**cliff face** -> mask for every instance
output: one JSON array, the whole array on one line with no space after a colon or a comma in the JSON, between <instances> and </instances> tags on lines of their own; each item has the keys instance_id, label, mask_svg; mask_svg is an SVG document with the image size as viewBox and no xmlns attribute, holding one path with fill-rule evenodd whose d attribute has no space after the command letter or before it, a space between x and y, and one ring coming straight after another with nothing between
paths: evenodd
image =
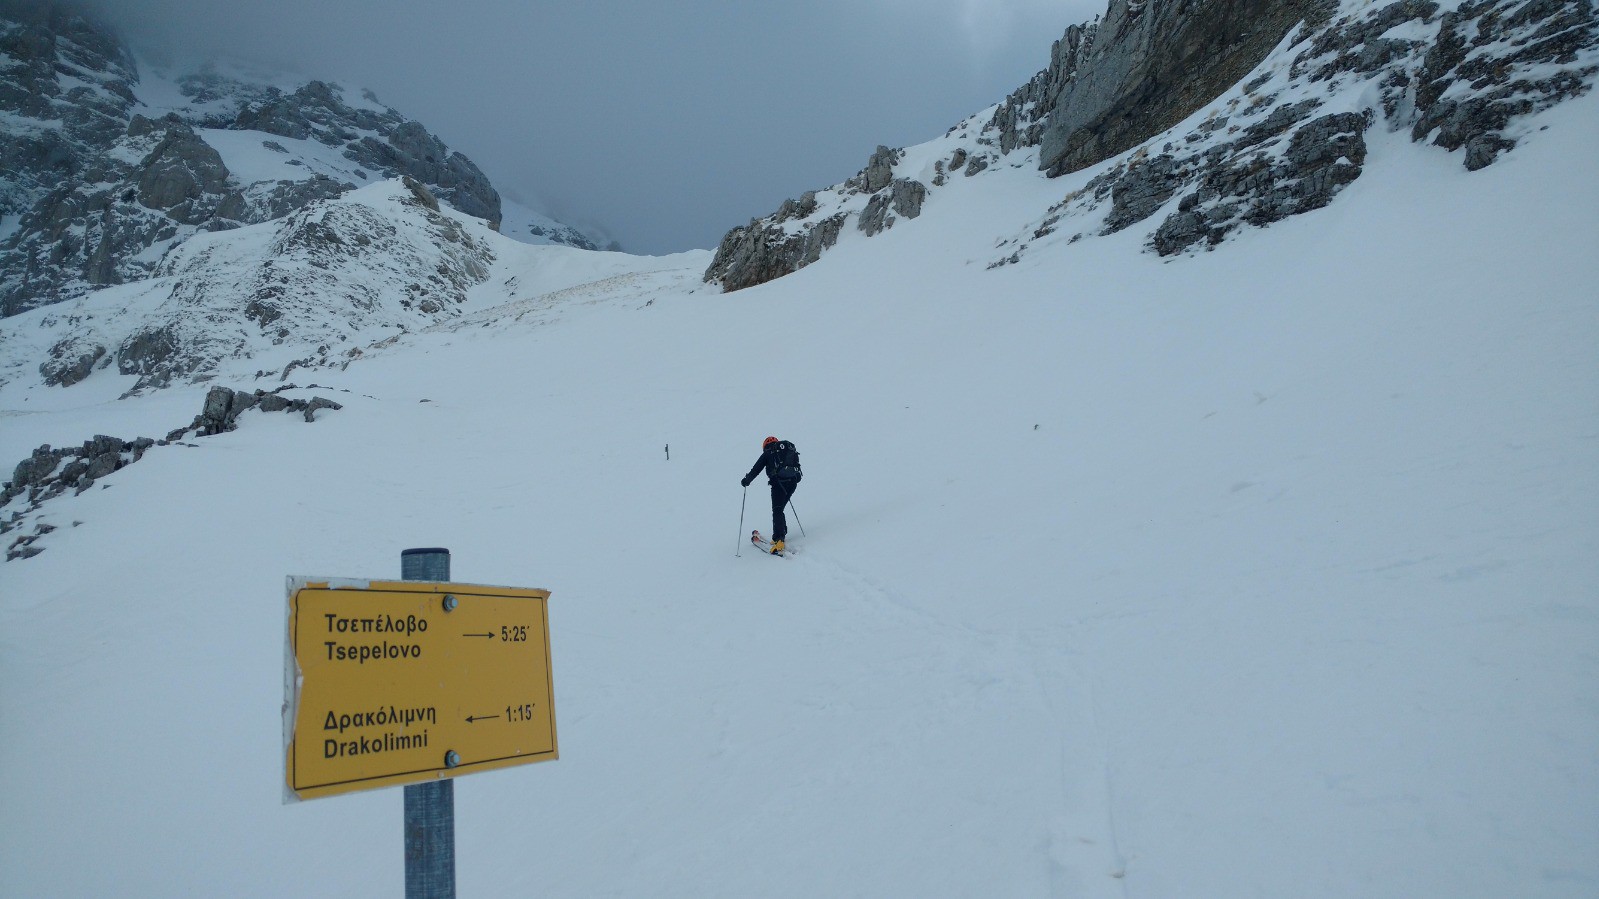
<instances>
[{"instance_id":1,"label":"cliff face","mask_svg":"<svg viewBox=\"0 0 1599 899\"><path fill-rule=\"evenodd\" d=\"M1461 155L1462 166L1472 172L1490 165L1535 127L1536 113L1590 90L1599 71L1599 18L1587 0L1478 0L1444 13L1434 0L1401 0L1381 7L1353 6L1268 58L1259 73L1229 91L1183 128L1170 130L1103 170L999 247L1011 252L992 264L1007 264L1058 240L1074 241L1159 222L1147 235L1146 247L1161 256L1214 248L1244 227L1260 227L1326 206L1365 170L1368 130L1381 127Z\"/></svg>"},{"instance_id":2,"label":"cliff face","mask_svg":"<svg viewBox=\"0 0 1599 899\"><path fill-rule=\"evenodd\" d=\"M1098 29L1095 42L1050 102L1051 110L1040 144L1040 166L1053 176L1076 171L1123 152L1179 122L1247 75L1301 21L1322 19L1337 5L1305 0L1112 0Z\"/></svg>"}]
</instances>

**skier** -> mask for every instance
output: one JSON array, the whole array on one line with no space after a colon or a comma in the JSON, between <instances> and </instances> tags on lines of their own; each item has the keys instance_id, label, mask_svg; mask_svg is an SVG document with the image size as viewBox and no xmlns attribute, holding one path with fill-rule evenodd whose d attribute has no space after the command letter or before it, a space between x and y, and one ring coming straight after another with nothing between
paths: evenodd
<instances>
[{"instance_id":1,"label":"skier","mask_svg":"<svg viewBox=\"0 0 1599 899\"><path fill-rule=\"evenodd\" d=\"M762 470L766 472L771 492L773 524L771 540L771 552L778 555L784 550L787 531L784 509L802 477L798 454L793 444L769 435L763 442L761 455L745 477L740 481L746 489Z\"/></svg>"}]
</instances>

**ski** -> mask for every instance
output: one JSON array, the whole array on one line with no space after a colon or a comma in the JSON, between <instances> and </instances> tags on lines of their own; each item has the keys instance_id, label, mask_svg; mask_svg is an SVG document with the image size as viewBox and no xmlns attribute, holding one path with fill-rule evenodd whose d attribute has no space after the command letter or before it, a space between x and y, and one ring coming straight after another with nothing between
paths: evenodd
<instances>
[{"instance_id":1,"label":"ski","mask_svg":"<svg viewBox=\"0 0 1599 899\"><path fill-rule=\"evenodd\" d=\"M773 552L771 542L767 539L757 530L753 530L751 534L751 543L763 552L767 554L783 557L793 554L794 549L786 547L784 551Z\"/></svg>"},{"instance_id":2,"label":"ski","mask_svg":"<svg viewBox=\"0 0 1599 899\"><path fill-rule=\"evenodd\" d=\"M782 553L773 553L770 541L763 537L758 530L753 530L750 539L752 544L763 553L774 555L782 555Z\"/></svg>"}]
</instances>

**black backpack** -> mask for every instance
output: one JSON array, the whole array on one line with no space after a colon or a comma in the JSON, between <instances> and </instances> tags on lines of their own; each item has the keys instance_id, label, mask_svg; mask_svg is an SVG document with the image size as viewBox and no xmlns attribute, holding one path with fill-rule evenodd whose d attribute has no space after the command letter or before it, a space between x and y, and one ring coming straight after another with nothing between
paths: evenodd
<instances>
[{"instance_id":1,"label":"black backpack","mask_svg":"<svg viewBox=\"0 0 1599 899\"><path fill-rule=\"evenodd\" d=\"M773 447L770 469L773 479L794 482L800 481L802 477L802 471L797 450L793 444L786 440L779 440Z\"/></svg>"}]
</instances>

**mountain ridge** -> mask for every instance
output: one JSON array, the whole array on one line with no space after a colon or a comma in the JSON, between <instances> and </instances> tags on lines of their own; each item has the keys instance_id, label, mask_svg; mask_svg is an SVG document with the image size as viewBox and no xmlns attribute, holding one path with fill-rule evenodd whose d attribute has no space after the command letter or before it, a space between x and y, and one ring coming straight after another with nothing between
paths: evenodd
<instances>
[{"instance_id":1,"label":"mountain ridge","mask_svg":"<svg viewBox=\"0 0 1599 899\"><path fill-rule=\"evenodd\" d=\"M446 204L497 225L502 217L501 197L478 167L415 121L383 104L369 91L350 91L330 82L294 77L253 81L239 71L211 64L169 77L140 62L115 34L70 3L4 0L0 13L0 114L6 119L0 150L8 174L0 205L0 317L83 295L93 288L148 278L165 252L195 234L268 221L375 180L412 176ZM527 242L598 248L591 237L524 209L513 235Z\"/></svg>"},{"instance_id":2,"label":"mountain ridge","mask_svg":"<svg viewBox=\"0 0 1599 899\"><path fill-rule=\"evenodd\" d=\"M1477 0L1450 5L1424 0L1377 3L1272 3L1259 23L1230 2L1154 4L1136 0L1110 0L1105 17L1069 28L1053 46L1049 65L1004 101L955 125L943 137L909 150L879 146L858 175L824 190L812 191L725 235L703 280L731 291L762 284L813 263L838 241L849 221L867 238L919 213L957 174L970 179L1001 163L1032 166L1049 180L1133 153L1080 194L1067 197L1022 233L997 238L997 265L1009 264L1058 230L1074 239L1111 234L1163 214L1158 226L1146 232L1147 247L1162 257L1216 245L1245 225L1258 227L1325 206L1361 172L1365 131L1379 124L1462 155L1463 166L1474 172L1513 148L1531 114L1591 90L1599 70L1599 20L1588 0ZM1175 81L1174 63L1217 44L1208 66Z\"/></svg>"}]
</instances>

